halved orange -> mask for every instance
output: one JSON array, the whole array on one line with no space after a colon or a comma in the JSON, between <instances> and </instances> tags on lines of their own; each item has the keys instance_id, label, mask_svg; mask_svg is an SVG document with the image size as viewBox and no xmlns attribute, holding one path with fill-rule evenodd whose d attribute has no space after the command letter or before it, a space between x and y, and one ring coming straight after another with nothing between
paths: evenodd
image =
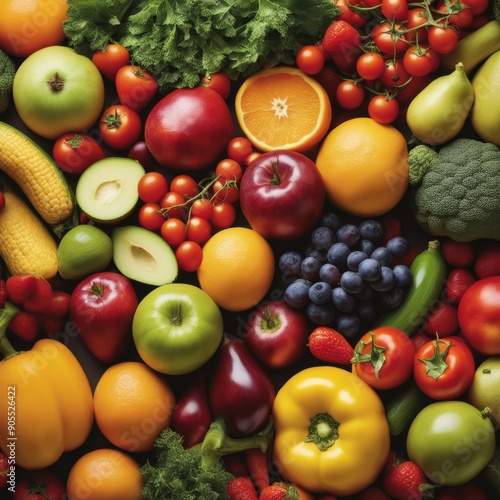
<instances>
[{"instance_id":1,"label":"halved orange","mask_svg":"<svg viewBox=\"0 0 500 500\"><path fill-rule=\"evenodd\" d=\"M332 117L331 103L325 90L316 80L294 67L279 66L262 70L246 79L238 90L235 99L235 112L241 130L257 149L264 152L281 149L292 150L305 153L309 151L324 138L329 129Z\"/></svg>"}]
</instances>

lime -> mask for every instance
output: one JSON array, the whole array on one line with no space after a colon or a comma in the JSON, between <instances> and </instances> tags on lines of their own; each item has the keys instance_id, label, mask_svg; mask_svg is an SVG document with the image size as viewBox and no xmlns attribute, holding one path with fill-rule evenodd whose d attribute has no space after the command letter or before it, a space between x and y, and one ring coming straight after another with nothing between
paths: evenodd
<instances>
[{"instance_id":1,"label":"lime","mask_svg":"<svg viewBox=\"0 0 500 500\"><path fill-rule=\"evenodd\" d=\"M59 266L59 273L65 279L79 280L93 273L103 271L108 267L112 259L113 251L112 241L109 235L98 227L86 224L75 226L64 235L59 244L57 253Z\"/></svg>"}]
</instances>

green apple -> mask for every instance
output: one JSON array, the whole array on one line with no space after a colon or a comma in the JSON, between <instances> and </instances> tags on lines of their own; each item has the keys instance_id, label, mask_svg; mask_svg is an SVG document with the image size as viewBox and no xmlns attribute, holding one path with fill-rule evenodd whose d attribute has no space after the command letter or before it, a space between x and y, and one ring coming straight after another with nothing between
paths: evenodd
<instances>
[{"instance_id":1,"label":"green apple","mask_svg":"<svg viewBox=\"0 0 500 500\"><path fill-rule=\"evenodd\" d=\"M100 117L104 103L105 92L103 79L98 69L89 58L78 54L71 48L63 46L51 46L39 50L27 57L20 65L15 75L13 85L13 101L20 118L27 127L39 136L49 139L55 139L67 132L82 132L90 129Z\"/></svg>"},{"instance_id":2,"label":"green apple","mask_svg":"<svg viewBox=\"0 0 500 500\"><path fill-rule=\"evenodd\" d=\"M178 277L178 264L173 250L160 235L140 226L128 225L115 228L112 232L111 236L113 244L113 261L120 272L128 278L138 282L150 285L159 286L171 283Z\"/></svg>"},{"instance_id":3,"label":"green apple","mask_svg":"<svg viewBox=\"0 0 500 500\"><path fill-rule=\"evenodd\" d=\"M190 373L201 367L214 355L222 341L223 333L223 319L220 309L207 293L194 285L178 283L173 283L158 287L145 296L140 302L135 312L132 324L133 339L137 350L144 362L157 371L170 375L180 375Z\"/></svg>"},{"instance_id":4,"label":"green apple","mask_svg":"<svg viewBox=\"0 0 500 500\"><path fill-rule=\"evenodd\" d=\"M129 158L117 157L108 157L97 161L88 167L79 177L75 191L77 203L90 219L96 222L104 224L114 224L125 218L132 213L138 201L138 184L145 171L140 163Z\"/></svg>"},{"instance_id":5,"label":"green apple","mask_svg":"<svg viewBox=\"0 0 500 500\"><path fill-rule=\"evenodd\" d=\"M86 224L81 224L68 231L62 238L59 243L57 251L59 273L64 279L79 280L91 274L105 270L111 262L113 253L112 242L111 237L101 229L95 226Z\"/></svg>"}]
</instances>

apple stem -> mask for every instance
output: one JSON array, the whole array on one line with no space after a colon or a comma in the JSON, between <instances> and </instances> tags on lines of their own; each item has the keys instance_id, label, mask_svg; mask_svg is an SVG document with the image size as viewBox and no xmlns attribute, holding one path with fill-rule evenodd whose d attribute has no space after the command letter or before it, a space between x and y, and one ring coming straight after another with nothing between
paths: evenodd
<instances>
[{"instance_id":1,"label":"apple stem","mask_svg":"<svg viewBox=\"0 0 500 500\"><path fill-rule=\"evenodd\" d=\"M7 301L4 306L4 308L0 310L0 352L5 360L9 358L18 354L18 351L15 350L12 345L9 341L6 336L6 332L11 320L14 318L19 311L18 308L11 303Z\"/></svg>"},{"instance_id":2,"label":"apple stem","mask_svg":"<svg viewBox=\"0 0 500 500\"><path fill-rule=\"evenodd\" d=\"M62 91L64 87L64 81L60 76L58 72L56 72L52 78L47 81L48 84L51 91L55 93L58 92Z\"/></svg>"},{"instance_id":3,"label":"apple stem","mask_svg":"<svg viewBox=\"0 0 500 500\"><path fill-rule=\"evenodd\" d=\"M263 312L263 323L265 326L264 330L269 330L274 331L279 325L279 321L276 320L276 316L271 313L270 308L266 307Z\"/></svg>"},{"instance_id":4,"label":"apple stem","mask_svg":"<svg viewBox=\"0 0 500 500\"><path fill-rule=\"evenodd\" d=\"M278 164L276 160L272 160L272 166L274 171L274 175L270 182L271 186L278 186L281 184L282 180L281 174L279 173L278 168Z\"/></svg>"}]
</instances>

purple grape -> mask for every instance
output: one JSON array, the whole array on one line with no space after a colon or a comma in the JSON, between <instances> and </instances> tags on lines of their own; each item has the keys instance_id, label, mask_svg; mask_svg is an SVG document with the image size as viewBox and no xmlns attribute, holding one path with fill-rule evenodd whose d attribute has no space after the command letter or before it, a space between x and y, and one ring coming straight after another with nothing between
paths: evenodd
<instances>
[{"instance_id":1,"label":"purple grape","mask_svg":"<svg viewBox=\"0 0 500 500\"><path fill-rule=\"evenodd\" d=\"M371 253L370 258L377 260L383 266L389 267L392 263L392 253L385 247L378 247Z\"/></svg>"},{"instance_id":2,"label":"purple grape","mask_svg":"<svg viewBox=\"0 0 500 500\"><path fill-rule=\"evenodd\" d=\"M336 321L336 329L346 337L351 338L358 334L361 324L359 317L354 313L344 313L337 316Z\"/></svg>"},{"instance_id":3,"label":"purple grape","mask_svg":"<svg viewBox=\"0 0 500 500\"><path fill-rule=\"evenodd\" d=\"M320 250L327 250L335 241L335 234L333 230L326 226L320 226L313 230L310 240L313 247Z\"/></svg>"},{"instance_id":4,"label":"purple grape","mask_svg":"<svg viewBox=\"0 0 500 500\"><path fill-rule=\"evenodd\" d=\"M348 293L341 287L337 287L332 290L331 294L331 298L332 302L336 309L343 312L349 312L353 311L357 303L356 297L353 295Z\"/></svg>"},{"instance_id":5,"label":"purple grape","mask_svg":"<svg viewBox=\"0 0 500 500\"><path fill-rule=\"evenodd\" d=\"M359 228L353 224L344 224L339 228L335 234L336 241L344 243L351 248L353 248L357 245L361 238Z\"/></svg>"},{"instance_id":6,"label":"purple grape","mask_svg":"<svg viewBox=\"0 0 500 500\"><path fill-rule=\"evenodd\" d=\"M357 250L352 252L348 255L346 263L347 263L347 267L352 271L358 271L359 264L369 257L362 251Z\"/></svg>"},{"instance_id":7,"label":"purple grape","mask_svg":"<svg viewBox=\"0 0 500 500\"><path fill-rule=\"evenodd\" d=\"M395 277L395 286L404 289L408 288L412 284L413 280L413 275L410 269L405 265L399 264L394 266L393 270Z\"/></svg>"},{"instance_id":8,"label":"purple grape","mask_svg":"<svg viewBox=\"0 0 500 500\"><path fill-rule=\"evenodd\" d=\"M319 273L319 278L327 283L333 287L339 285L341 273L337 267L330 263L326 263L321 266Z\"/></svg>"},{"instance_id":9,"label":"purple grape","mask_svg":"<svg viewBox=\"0 0 500 500\"><path fill-rule=\"evenodd\" d=\"M318 281L312 285L309 289L309 297L310 301L316 304L322 304L326 303L331 300L332 292L332 287L327 283L323 281Z\"/></svg>"},{"instance_id":10,"label":"purple grape","mask_svg":"<svg viewBox=\"0 0 500 500\"><path fill-rule=\"evenodd\" d=\"M391 310L397 308L401 303L404 297L404 293L402 289L398 287L393 287L392 289L379 295L378 298L379 303L382 309L387 310Z\"/></svg>"},{"instance_id":11,"label":"purple grape","mask_svg":"<svg viewBox=\"0 0 500 500\"><path fill-rule=\"evenodd\" d=\"M346 267L347 258L351 251L349 246L342 242L337 242L332 245L328 250L327 254L327 258L328 262L334 265L339 269L342 269Z\"/></svg>"},{"instance_id":12,"label":"purple grape","mask_svg":"<svg viewBox=\"0 0 500 500\"><path fill-rule=\"evenodd\" d=\"M280 270L284 278L285 277L298 276L300 273L300 268L302 260L302 257L300 253L296 251L288 251L280 256L278 264Z\"/></svg>"},{"instance_id":13,"label":"purple grape","mask_svg":"<svg viewBox=\"0 0 500 500\"><path fill-rule=\"evenodd\" d=\"M306 282L302 280L296 280L287 286L284 292L284 300L290 307L295 308L300 308L304 306L309 303L309 290L310 286Z\"/></svg>"},{"instance_id":14,"label":"purple grape","mask_svg":"<svg viewBox=\"0 0 500 500\"><path fill-rule=\"evenodd\" d=\"M382 224L378 221L370 219L362 221L358 227L361 237L366 239L374 243L380 241L383 235L383 228Z\"/></svg>"},{"instance_id":15,"label":"purple grape","mask_svg":"<svg viewBox=\"0 0 500 500\"><path fill-rule=\"evenodd\" d=\"M341 225L341 221L338 215L328 212L322 215L320 221L320 225L325 226L329 228L334 232L338 230Z\"/></svg>"},{"instance_id":16,"label":"purple grape","mask_svg":"<svg viewBox=\"0 0 500 500\"><path fill-rule=\"evenodd\" d=\"M319 270L321 267L321 262L315 257L311 256L307 256L302 260L301 267L301 273L303 277L307 279L312 281L316 281L319 276Z\"/></svg>"},{"instance_id":17,"label":"purple grape","mask_svg":"<svg viewBox=\"0 0 500 500\"><path fill-rule=\"evenodd\" d=\"M391 268L382 265L381 270L381 275L377 280L370 282L370 286L375 290L379 292L385 292L390 290L394 287L395 283L395 278L394 273Z\"/></svg>"},{"instance_id":18,"label":"purple grape","mask_svg":"<svg viewBox=\"0 0 500 500\"><path fill-rule=\"evenodd\" d=\"M364 281L373 281L377 280L380 276L382 267L379 261L375 259L371 258L367 258L361 262L358 268L358 272Z\"/></svg>"},{"instance_id":19,"label":"purple grape","mask_svg":"<svg viewBox=\"0 0 500 500\"><path fill-rule=\"evenodd\" d=\"M397 236L390 239L386 242L386 248L390 251L393 256L403 256L407 254L410 248L408 240L404 237L400 236Z\"/></svg>"},{"instance_id":20,"label":"purple grape","mask_svg":"<svg viewBox=\"0 0 500 500\"><path fill-rule=\"evenodd\" d=\"M345 271L341 276L340 282L340 286L347 292L352 294L356 294L362 291L364 284L363 280L359 274L355 272L351 271Z\"/></svg>"},{"instance_id":21,"label":"purple grape","mask_svg":"<svg viewBox=\"0 0 500 500\"><path fill-rule=\"evenodd\" d=\"M336 313L333 305L330 301L324 304L317 304L310 302L306 308L306 315L309 320L313 323L319 325L326 325L332 322L335 318Z\"/></svg>"}]
</instances>

